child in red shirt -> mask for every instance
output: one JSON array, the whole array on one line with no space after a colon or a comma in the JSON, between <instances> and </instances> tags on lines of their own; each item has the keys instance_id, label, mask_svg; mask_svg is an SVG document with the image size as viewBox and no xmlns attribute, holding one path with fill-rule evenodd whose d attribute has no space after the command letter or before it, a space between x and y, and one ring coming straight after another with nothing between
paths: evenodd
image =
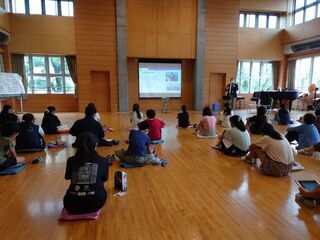
<instances>
[{"instance_id":1,"label":"child in red shirt","mask_svg":"<svg viewBox=\"0 0 320 240\"><path fill-rule=\"evenodd\" d=\"M151 141L160 140L161 140L162 136L162 132L161 130L165 125L165 123L161 120L155 118L156 113L155 110L151 109L148 109L146 113L148 119L146 120L150 127L148 134L151 140Z\"/></svg>"}]
</instances>

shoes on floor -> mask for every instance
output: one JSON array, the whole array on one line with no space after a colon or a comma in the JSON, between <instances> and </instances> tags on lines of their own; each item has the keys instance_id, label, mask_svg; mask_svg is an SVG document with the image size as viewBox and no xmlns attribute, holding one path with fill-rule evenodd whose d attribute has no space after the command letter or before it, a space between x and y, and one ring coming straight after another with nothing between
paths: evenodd
<instances>
[{"instance_id":1,"label":"shoes on floor","mask_svg":"<svg viewBox=\"0 0 320 240\"><path fill-rule=\"evenodd\" d=\"M160 160L160 165L164 167L167 166L167 160L163 159Z\"/></svg>"},{"instance_id":2,"label":"shoes on floor","mask_svg":"<svg viewBox=\"0 0 320 240\"><path fill-rule=\"evenodd\" d=\"M221 145L219 144L220 145L215 145L215 144L211 146L212 148L217 150L221 150Z\"/></svg>"},{"instance_id":3,"label":"shoes on floor","mask_svg":"<svg viewBox=\"0 0 320 240\"><path fill-rule=\"evenodd\" d=\"M253 164L253 160L248 158L247 159L247 155L242 157L241 156L241 161L242 159L245 163L249 164Z\"/></svg>"},{"instance_id":4,"label":"shoes on floor","mask_svg":"<svg viewBox=\"0 0 320 240\"><path fill-rule=\"evenodd\" d=\"M300 149L296 151L299 152L297 153L307 156L311 156L313 153L309 151L308 151L305 149Z\"/></svg>"}]
</instances>

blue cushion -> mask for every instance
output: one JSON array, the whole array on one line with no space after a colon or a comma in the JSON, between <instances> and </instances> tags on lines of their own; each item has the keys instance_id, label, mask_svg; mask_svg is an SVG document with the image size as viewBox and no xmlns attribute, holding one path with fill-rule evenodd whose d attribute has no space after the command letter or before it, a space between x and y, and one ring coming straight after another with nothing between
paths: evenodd
<instances>
[{"instance_id":1,"label":"blue cushion","mask_svg":"<svg viewBox=\"0 0 320 240\"><path fill-rule=\"evenodd\" d=\"M151 144L161 144L165 141L161 139L159 140L153 140L152 139Z\"/></svg>"},{"instance_id":2,"label":"blue cushion","mask_svg":"<svg viewBox=\"0 0 320 240\"><path fill-rule=\"evenodd\" d=\"M142 167L142 165L141 164L129 163L120 162L120 167L125 168L131 168Z\"/></svg>"},{"instance_id":3,"label":"blue cushion","mask_svg":"<svg viewBox=\"0 0 320 240\"><path fill-rule=\"evenodd\" d=\"M26 167L27 163L25 163L23 164L15 167L11 167L7 169L0 172L0 175L11 175L16 174L18 173Z\"/></svg>"}]
</instances>

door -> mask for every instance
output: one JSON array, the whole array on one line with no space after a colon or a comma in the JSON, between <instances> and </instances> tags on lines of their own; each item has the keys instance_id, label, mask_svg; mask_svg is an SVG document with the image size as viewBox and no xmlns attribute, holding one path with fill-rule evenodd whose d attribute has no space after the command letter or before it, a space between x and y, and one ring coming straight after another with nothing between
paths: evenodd
<instances>
[{"instance_id":1,"label":"door","mask_svg":"<svg viewBox=\"0 0 320 240\"><path fill-rule=\"evenodd\" d=\"M225 93L226 78L226 74L222 73L212 73L210 74L209 85L209 96L210 104L217 103L219 103L219 100L221 100Z\"/></svg>"},{"instance_id":2,"label":"door","mask_svg":"<svg viewBox=\"0 0 320 240\"><path fill-rule=\"evenodd\" d=\"M93 100L93 101L96 107L99 112L109 112L111 111L110 94L110 76L109 72L103 71L92 71L91 74L91 78L93 93L92 92Z\"/></svg>"}]
</instances>

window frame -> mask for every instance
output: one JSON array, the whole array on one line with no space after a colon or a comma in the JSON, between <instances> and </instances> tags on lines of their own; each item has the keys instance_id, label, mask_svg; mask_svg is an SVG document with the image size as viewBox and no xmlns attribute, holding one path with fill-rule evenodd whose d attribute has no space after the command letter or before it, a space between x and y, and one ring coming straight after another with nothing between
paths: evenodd
<instances>
[{"instance_id":1,"label":"window frame","mask_svg":"<svg viewBox=\"0 0 320 240\"><path fill-rule=\"evenodd\" d=\"M241 11L239 15L239 27L248 28L252 28L267 29L265 28L272 29L279 29L280 27L280 15L276 13L257 12L245 12ZM247 25L247 21L248 15L255 15L255 25L254 27L250 27ZM265 16L267 17L266 22L266 27L264 28L259 28L259 16L261 15ZM269 24L270 20L269 21L270 16L274 16L277 17L276 27L275 28L271 28L269 27L270 23ZM243 26L240 26L240 17L242 13L244 15Z\"/></svg>"},{"instance_id":2,"label":"window frame","mask_svg":"<svg viewBox=\"0 0 320 240\"><path fill-rule=\"evenodd\" d=\"M254 60L240 60L242 61L238 61L237 72L237 78L236 81L239 86L239 93L244 94L251 94L255 91L263 91L261 88L262 78L263 78L262 74L263 70L265 64L272 64L272 61ZM243 63L250 63L249 71L248 84L248 91L246 92L241 92L242 88L241 86L242 82L241 81L245 78L241 76L243 65ZM257 90L253 90L253 92L251 88L252 86L252 82L251 82L253 78L252 75L253 63L258 63L260 64L259 69L259 89ZM271 89L274 89L274 82L273 69L273 65L271 65L272 67L272 71L271 78L272 76L271 82L272 86ZM240 74L238 74L239 73L240 71Z\"/></svg>"},{"instance_id":3,"label":"window frame","mask_svg":"<svg viewBox=\"0 0 320 240\"><path fill-rule=\"evenodd\" d=\"M315 58L320 58L320 55L314 55L316 56L312 56L296 59L296 62L300 60L311 58L310 66L309 71L309 80L308 87L312 84L316 84L312 81L314 80L314 75L313 77L314 71L314 62ZM294 71L294 88L297 89L302 92L307 92L308 90L308 88L304 89L298 88L296 86L296 79L297 69L296 64ZM320 86L318 86L316 87L320 87Z\"/></svg>"},{"instance_id":4,"label":"window frame","mask_svg":"<svg viewBox=\"0 0 320 240\"><path fill-rule=\"evenodd\" d=\"M320 16L319 8L320 6L320 0L315 0L315 2L308 4L307 5L307 0L304 0L304 5L302 7L298 8L296 8L296 1L298 0L294 0L293 5L293 15L292 13L293 18L292 23L293 21L293 25L297 25L301 23L296 24L295 21L295 16L297 12L303 11L303 19L302 23L307 22L306 19L306 13L307 9L308 9L315 6L315 17L307 21L310 21L316 18L319 18Z\"/></svg>"},{"instance_id":5,"label":"window frame","mask_svg":"<svg viewBox=\"0 0 320 240\"><path fill-rule=\"evenodd\" d=\"M28 94L54 94L58 95L65 94L74 94L75 88L74 86L73 91L74 92L67 92L66 85L66 77L72 78L71 77L70 72L69 70L69 74L66 73L65 58L65 56L57 55L51 55L28 54L23 57L27 57L29 62L29 75L26 70L26 76L28 80L30 76L30 80L32 83L32 87L27 86L27 90L26 90ZM34 73L33 64L33 57L44 57L45 61L44 65L46 70L46 73ZM34 79L34 77L45 77L47 85L46 86L46 93L41 93L35 92ZM61 64L61 74L55 73L50 73L50 69L49 58L52 57L56 57L60 58ZM53 77L61 77L62 79L62 87L63 91L58 93L56 92L52 92L51 85L51 78ZM27 68L26 65L25 68Z\"/></svg>"},{"instance_id":6,"label":"window frame","mask_svg":"<svg viewBox=\"0 0 320 240\"><path fill-rule=\"evenodd\" d=\"M59 16L70 17L74 17L74 12L73 10L73 15L62 15L62 2L73 2L74 4L74 0L51 0L57 2L57 15L49 15L52 16ZM40 14L31 14L30 11L30 4L29 0L24 0L25 4L25 13L16 13L19 14L38 15ZM45 0L41 0L42 11L41 15L47 15L46 13ZM16 1L14 0L9 0L9 10L11 13L15 13L17 12L13 12L13 1ZM70 11L69 12L70 14Z\"/></svg>"}]
</instances>

